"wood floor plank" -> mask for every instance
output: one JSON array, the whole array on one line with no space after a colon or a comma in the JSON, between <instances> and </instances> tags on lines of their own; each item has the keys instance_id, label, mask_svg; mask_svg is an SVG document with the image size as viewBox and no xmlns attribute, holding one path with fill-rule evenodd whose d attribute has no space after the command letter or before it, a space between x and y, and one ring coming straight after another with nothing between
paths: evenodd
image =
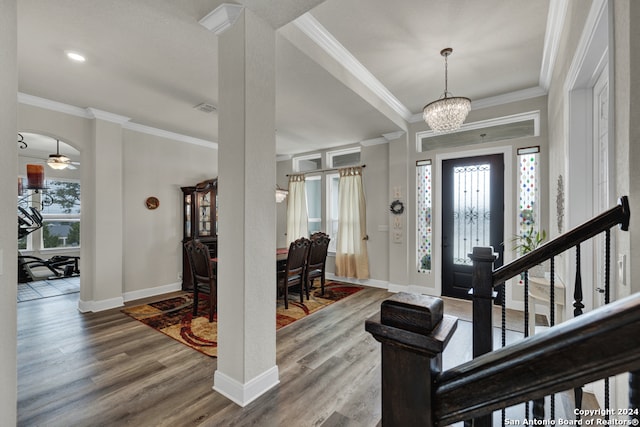
<instances>
[{"instance_id":1,"label":"wood floor plank","mask_svg":"<svg viewBox=\"0 0 640 427\"><path fill-rule=\"evenodd\" d=\"M77 309L77 293L18 304L18 426L118 426L242 426L279 427L334 426L367 427L379 425L381 416L380 344L364 329L364 321L380 309L380 303L391 294L381 289L365 289L279 330L277 334L276 357L281 383L242 409L212 389L217 360L193 350L125 315L117 309L96 313L80 313ZM445 368L470 359L470 326L459 326L443 357ZM467 302L447 301L444 309L467 316Z\"/></svg>"}]
</instances>

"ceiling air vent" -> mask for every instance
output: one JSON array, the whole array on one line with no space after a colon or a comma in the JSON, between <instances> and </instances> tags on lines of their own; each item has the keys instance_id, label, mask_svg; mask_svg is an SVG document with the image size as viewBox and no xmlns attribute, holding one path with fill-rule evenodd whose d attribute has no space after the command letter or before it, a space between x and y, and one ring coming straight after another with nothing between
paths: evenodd
<instances>
[{"instance_id":1,"label":"ceiling air vent","mask_svg":"<svg viewBox=\"0 0 640 427\"><path fill-rule=\"evenodd\" d=\"M213 104L207 103L202 103L195 106L193 107L196 109L205 113L211 113L215 111L217 109L216 108Z\"/></svg>"}]
</instances>

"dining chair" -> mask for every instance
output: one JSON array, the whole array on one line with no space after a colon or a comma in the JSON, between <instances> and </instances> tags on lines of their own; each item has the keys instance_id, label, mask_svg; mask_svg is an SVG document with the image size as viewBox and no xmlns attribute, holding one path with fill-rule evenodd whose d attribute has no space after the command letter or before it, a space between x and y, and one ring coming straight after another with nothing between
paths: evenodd
<instances>
[{"instance_id":1,"label":"dining chair","mask_svg":"<svg viewBox=\"0 0 640 427\"><path fill-rule=\"evenodd\" d=\"M329 236L325 233L321 232L317 232L311 235L311 242L307 259L306 277L305 281L306 285L307 298L309 298L309 293L316 278L319 278L321 283L321 292L324 296L325 286L325 270L328 248L330 240Z\"/></svg>"},{"instance_id":2,"label":"dining chair","mask_svg":"<svg viewBox=\"0 0 640 427\"><path fill-rule=\"evenodd\" d=\"M185 248L188 255L189 264L191 269L193 281L193 316L197 315L199 300L199 295L201 292L209 295L209 322L213 322L214 317L217 307L217 279L214 268L211 261L209 249L206 245L197 240L185 241Z\"/></svg>"},{"instance_id":3,"label":"dining chair","mask_svg":"<svg viewBox=\"0 0 640 427\"><path fill-rule=\"evenodd\" d=\"M295 286L299 286L300 290L300 303L303 303L303 298L306 278L305 269L308 252L311 242L309 239L302 237L290 243L284 271L278 274L278 287L280 294L284 294L284 299L285 309L288 309L288 288Z\"/></svg>"}]
</instances>

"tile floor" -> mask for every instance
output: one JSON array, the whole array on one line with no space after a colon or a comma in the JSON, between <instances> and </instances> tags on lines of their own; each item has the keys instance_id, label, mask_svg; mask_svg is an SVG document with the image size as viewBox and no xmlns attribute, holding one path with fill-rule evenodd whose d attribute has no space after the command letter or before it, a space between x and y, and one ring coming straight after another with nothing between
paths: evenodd
<instances>
[{"instance_id":1,"label":"tile floor","mask_svg":"<svg viewBox=\"0 0 640 427\"><path fill-rule=\"evenodd\" d=\"M32 282L18 284L17 302L21 302L45 298L67 294L80 292L80 277L70 277L51 280L36 281Z\"/></svg>"}]
</instances>

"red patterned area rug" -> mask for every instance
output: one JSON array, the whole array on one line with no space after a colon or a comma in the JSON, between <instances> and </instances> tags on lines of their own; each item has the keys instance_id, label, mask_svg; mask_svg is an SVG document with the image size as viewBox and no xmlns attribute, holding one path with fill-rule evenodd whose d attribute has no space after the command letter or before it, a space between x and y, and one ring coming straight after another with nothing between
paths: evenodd
<instances>
[{"instance_id":1,"label":"red patterned area rug","mask_svg":"<svg viewBox=\"0 0 640 427\"><path fill-rule=\"evenodd\" d=\"M208 320L208 299L206 295L202 295L199 299L198 315L194 317L192 313L193 298L191 292L157 302L121 309L122 312L139 321L192 348L212 357L217 357L217 314L211 324ZM279 329L311 314L333 303L358 292L365 287L336 281L327 281L325 288L325 295L320 295L320 288L313 290L308 301L305 296L303 304L296 300L298 294L290 295L288 309L284 310L284 302L282 298L277 299L276 320L276 329Z\"/></svg>"}]
</instances>

